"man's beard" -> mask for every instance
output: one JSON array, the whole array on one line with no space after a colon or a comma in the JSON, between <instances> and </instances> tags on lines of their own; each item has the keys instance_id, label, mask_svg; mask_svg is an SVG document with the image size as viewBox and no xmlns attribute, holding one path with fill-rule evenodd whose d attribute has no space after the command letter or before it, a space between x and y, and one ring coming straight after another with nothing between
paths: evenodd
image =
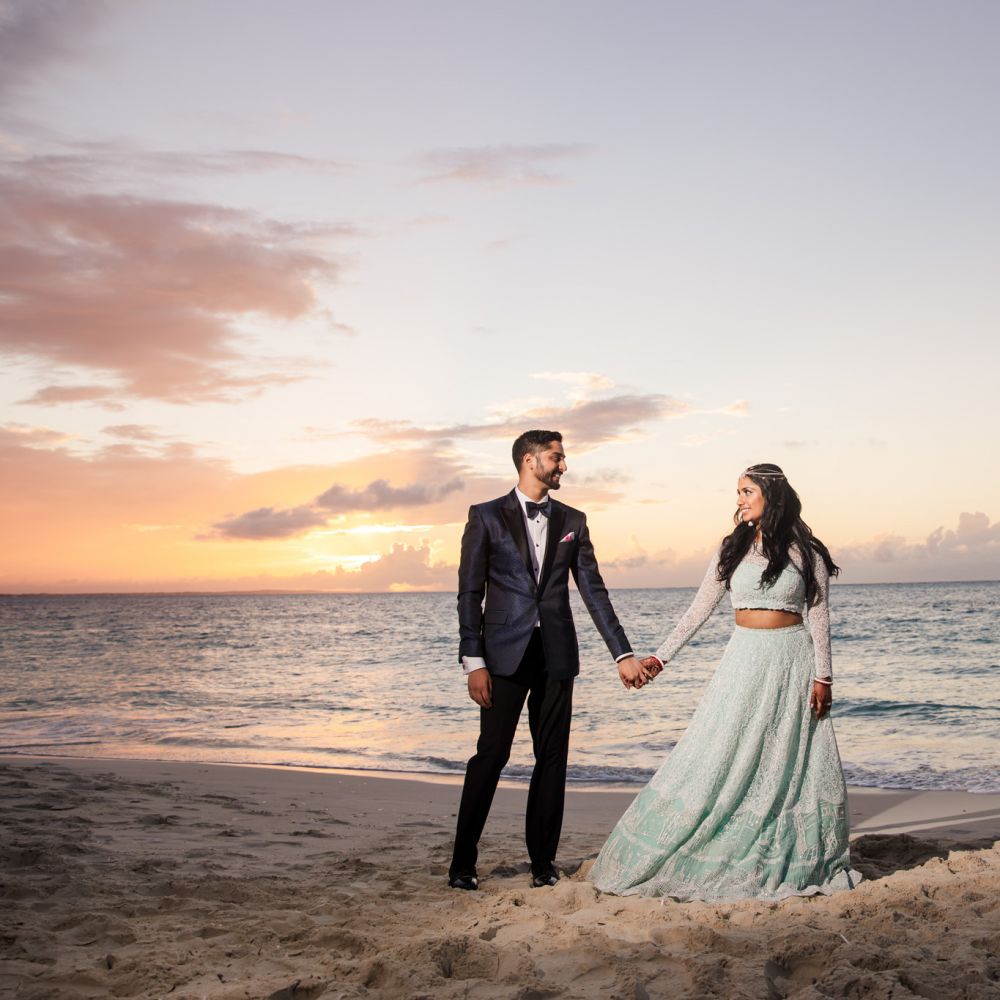
<instances>
[{"instance_id":1,"label":"man's beard","mask_svg":"<svg viewBox=\"0 0 1000 1000\"><path fill-rule=\"evenodd\" d=\"M559 490L561 483L561 477L554 471L541 475L535 473L537 479L545 486L547 490Z\"/></svg>"}]
</instances>

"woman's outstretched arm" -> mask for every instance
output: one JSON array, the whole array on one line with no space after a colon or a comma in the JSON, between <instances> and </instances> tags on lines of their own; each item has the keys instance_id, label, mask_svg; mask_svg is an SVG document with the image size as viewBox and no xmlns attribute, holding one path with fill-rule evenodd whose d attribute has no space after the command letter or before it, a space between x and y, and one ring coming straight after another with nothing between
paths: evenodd
<instances>
[{"instance_id":1,"label":"woman's outstretched arm","mask_svg":"<svg viewBox=\"0 0 1000 1000\"><path fill-rule=\"evenodd\" d=\"M704 578L694 599L673 630L654 655L663 664L671 660L694 635L710 616L720 602L726 590L725 583L717 579L719 556L718 549L710 562Z\"/></svg>"}]
</instances>

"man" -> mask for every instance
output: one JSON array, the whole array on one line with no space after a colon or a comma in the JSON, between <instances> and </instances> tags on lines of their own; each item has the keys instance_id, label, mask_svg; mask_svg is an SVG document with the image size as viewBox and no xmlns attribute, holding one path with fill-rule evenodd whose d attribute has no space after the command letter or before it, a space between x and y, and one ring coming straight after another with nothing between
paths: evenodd
<instances>
[{"instance_id":1,"label":"man","mask_svg":"<svg viewBox=\"0 0 1000 1000\"><path fill-rule=\"evenodd\" d=\"M601 578L584 513L551 498L567 468L560 432L533 429L516 438L512 453L519 478L516 488L504 497L471 507L462 541L458 595L461 661L467 674L469 695L481 708L478 749L468 764L459 812L449 886L473 891L478 888L477 845L487 819L501 772L508 760L516 727L526 698L535 759L527 801L526 838L534 887L554 885L559 877L554 864L562 822L574 676L579 672L578 646L569 600L568 577L571 571L584 602L618 666L619 677L626 687L640 687L653 673L636 661Z\"/></svg>"}]
</instances>

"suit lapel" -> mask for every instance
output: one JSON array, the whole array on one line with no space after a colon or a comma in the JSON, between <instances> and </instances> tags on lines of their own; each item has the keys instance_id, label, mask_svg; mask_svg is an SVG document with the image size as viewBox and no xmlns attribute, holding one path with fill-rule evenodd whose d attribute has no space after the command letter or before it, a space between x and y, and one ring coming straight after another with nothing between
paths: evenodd
<instances>
[{"instance_id":1,"label":"suit lapel","mask_svg":"<svg viewBox=\"0 0 1000 1000\"><path fill-rule=\"evenodd\" d=\"M543 591L547 583L555 557L558 545L563 533L566 517L565 511L562 505L550 497L550 515L547 530L546 546L539 585L539 593Z\"/></svg>"},{"instance_id":2,"label":"suit lapel","mask_svg":"<svg viewBox=\"0 0 1000 1000\"><path fill-rule=\"evenodd\" d=\"M520 553L526 567L533 580L534 578L534 570L529 549L527 533L524 523L523 510L514 492L512 490L501 507L502 513L508 529Z\"/></svg>"}]
</instances>

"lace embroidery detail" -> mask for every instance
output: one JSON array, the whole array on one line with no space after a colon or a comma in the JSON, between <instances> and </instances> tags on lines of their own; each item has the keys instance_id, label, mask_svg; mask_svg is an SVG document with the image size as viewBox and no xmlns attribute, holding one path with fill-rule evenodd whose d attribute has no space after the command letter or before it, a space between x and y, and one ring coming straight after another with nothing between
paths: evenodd
<instances>
[{"instance_id":1,"label":"lace embroidery detail","mask_svg":"<svg viewBox=\"0 0 1000 1000\"><path fill-rule=\"evenodd\" d=\"M731 582L731 599L734 609L763 607L803 614L814 643L816 677L832 678L829 605L829 576L825 564L817 552L812 555L817 587L815 603L806 608L804 582L800 571L801 555L797 547L792 550L790 564L770 588L760 588L760 576L767 563L766 557L752 549L734 572ZM704 578L694 599L656 654L665 663L673 659L715 611L726 592L725 584L717 579L719 553L717 549L710 562Z\"/></svg>"}]
</instances>

